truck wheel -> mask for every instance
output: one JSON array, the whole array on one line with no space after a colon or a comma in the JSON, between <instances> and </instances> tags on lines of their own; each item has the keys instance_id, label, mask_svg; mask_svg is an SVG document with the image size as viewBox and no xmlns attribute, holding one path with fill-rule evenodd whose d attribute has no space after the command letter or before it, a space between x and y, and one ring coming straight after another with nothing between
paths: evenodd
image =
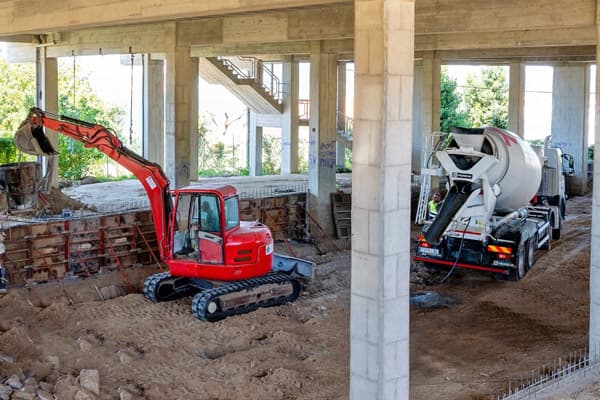
<instances>
[{"instance_id":1,"label":"truck wheel","mask_svg":"<svg viewBox=\"0 0 600 400\"><path fill-rule=\"evenodd\" d=\"M559 240L561 236L562 220L562 218L559 218L559 223L557 228L553 228L552 231L552 239L555 240Z\"/></svg>"},{"instance_id":2,"label":"truck wheel","mask_svg":"<svg viewBox=\"0 0 600 400\"><path fill-rule=\"evenodd\" d=\"M527 270L531 269L533 266L535 262L535 253L537 245L537 239L534 235L534 237L530 238L527 243Z\"/></svg>"},{"instance_id":3,"label":"truck wheel","mask_svg":"<svg viewBox=\"0 0 600 400\"><path fill-rule=\"evenodd\" d=\"M516 264L516 268L512 270L510 274L509 279L513 281L517 281L521 279L525 275L526 271L526 264L527 262L526 257L525 244L521 244L518 250Z\"/></svg>"}]
</instances>

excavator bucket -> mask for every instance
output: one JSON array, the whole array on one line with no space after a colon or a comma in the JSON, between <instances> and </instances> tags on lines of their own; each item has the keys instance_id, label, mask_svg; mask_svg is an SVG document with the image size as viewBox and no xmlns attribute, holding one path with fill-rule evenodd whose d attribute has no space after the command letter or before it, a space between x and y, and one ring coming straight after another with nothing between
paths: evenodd
<instances>
[{"instance_id":1,"label":"excavator bucket","mask_svg":"<svg viewBox=\"0 0 600 400\"><path fill-rule=\"evenodd\" d=\"M42 156L55 155L57 153L46 136L42 126L32 124L31 121L25 121L14 135L14 142L17 148L24 153L32 155Z\"/></svg>"}]
</instances>

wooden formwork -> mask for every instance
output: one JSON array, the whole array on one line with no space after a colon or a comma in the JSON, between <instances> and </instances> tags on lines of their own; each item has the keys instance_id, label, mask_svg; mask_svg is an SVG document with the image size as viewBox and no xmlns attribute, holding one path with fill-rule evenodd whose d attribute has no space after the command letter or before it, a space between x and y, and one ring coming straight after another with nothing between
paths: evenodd
<instances>
[{"instance_id":1,"label":"wooden formwork","mask_svg":"<svg viewBox=\"0 0 600 400\"><path fill-rule=\"evenodd\" d=\"M145 264L151 262L150 251L141 236L143 234L155 253L157 242L149 210L121 214L107 215L75 219L68 219L23 225L8 228L5 232L5 248L4 261L9 282L14 285L24 284L25 280L32 282L40 282L63 278L69 275L88 275L102 271L109 271L117 268L117 256L122 266L130 266L136 264Z\"/></svg>"},{"instance_id":2,"label":"wooden formwork","mask_svg":"<svg viewBox=\"0 0 600 400\"><path fill-rule=\"evenodd\" d=\"M65 219L20 225L5 229L5 246L4 263L10 285L17 285L61 279L68 276L86 276L103 271L115 270L119 264L124 267L140 264L155 263L150 253L158 254L158 245L150 211L131 212L74 219ZM276 240L283 240L289 238L303 238L305 222L304 208L307 194L301 193L265 198L240 200L240 215L242 220L258 220L270 228Z\"/></svg>"},{"instance_id":3,"label":"wooden formwork","mask_svg":"<svg viewBox=\"0 0 600 400\"><path fill-rule=\"evenodd\" d=\"M303 238L304 234L305 222L304 208L306 203L306 193L296 193L287 195L254 199L250 199L240 200L240 216L242 220L251 221L258 221L268 226L276 239L282 240L288 238L298 239Z\"/></svg>"}]
</instances>

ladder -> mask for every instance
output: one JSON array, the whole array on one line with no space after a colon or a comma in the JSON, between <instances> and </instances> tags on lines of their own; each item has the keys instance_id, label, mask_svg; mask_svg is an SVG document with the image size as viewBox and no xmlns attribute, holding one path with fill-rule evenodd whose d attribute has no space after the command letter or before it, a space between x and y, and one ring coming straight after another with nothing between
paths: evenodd
<instances>
[{"instance_id":1,"label":"ladder","mask_svg":"<svg viewBox=\"0 0 600 400\"><path fill-rule=\"evenodd\" d=\"M434 132L430 135L425 135L423 139L422 165L421 169L420 186L420 191L416 215L415 218L415 224L423 224L428 218L428 204L431 191L431 176L441 176L442 174L441 168L436 164L434 165L433 155L435 146L445 133L441 132Z\"/></svg>"},{"instance_id":2,"label":"ladder","mask_svg":"<svg viewBox=\"0 0 600 400\"><path fill-rule=\"evenodd\" d=\"M428 212L428 204L431 186L431 175L422 173L420 179L420 191L418 205L416 214L415 219L415 224L423 224L427 220Z\"/></svg>"}]
</instances>

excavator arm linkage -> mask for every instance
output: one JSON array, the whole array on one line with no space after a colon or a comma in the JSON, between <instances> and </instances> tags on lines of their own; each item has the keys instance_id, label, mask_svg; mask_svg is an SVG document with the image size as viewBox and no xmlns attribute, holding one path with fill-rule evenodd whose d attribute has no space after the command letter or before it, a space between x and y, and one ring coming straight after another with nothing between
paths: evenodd
<instances>
[{"instance_id":1,"label":"excavator arm linkage","mask_svg":"<svg viewBox=\"0 0 600 400\"><path fill-rule=\"evenodd\" d=\"M43 127L52 130L83 143L85 147L97 149L115 161L136 176L146 191L151 205L151 209L159 246L161 258L166 258L169 252L168 237L168 223L172 205L169 189L169 181L160 165L147 160L125 147L117 136L104 126L46 112L38 108L31 108L28 116L15 134L15 143L18 148L25 153L34 155L49 156L57 153L44 133Z\"/></svg>"}]
</instances>

